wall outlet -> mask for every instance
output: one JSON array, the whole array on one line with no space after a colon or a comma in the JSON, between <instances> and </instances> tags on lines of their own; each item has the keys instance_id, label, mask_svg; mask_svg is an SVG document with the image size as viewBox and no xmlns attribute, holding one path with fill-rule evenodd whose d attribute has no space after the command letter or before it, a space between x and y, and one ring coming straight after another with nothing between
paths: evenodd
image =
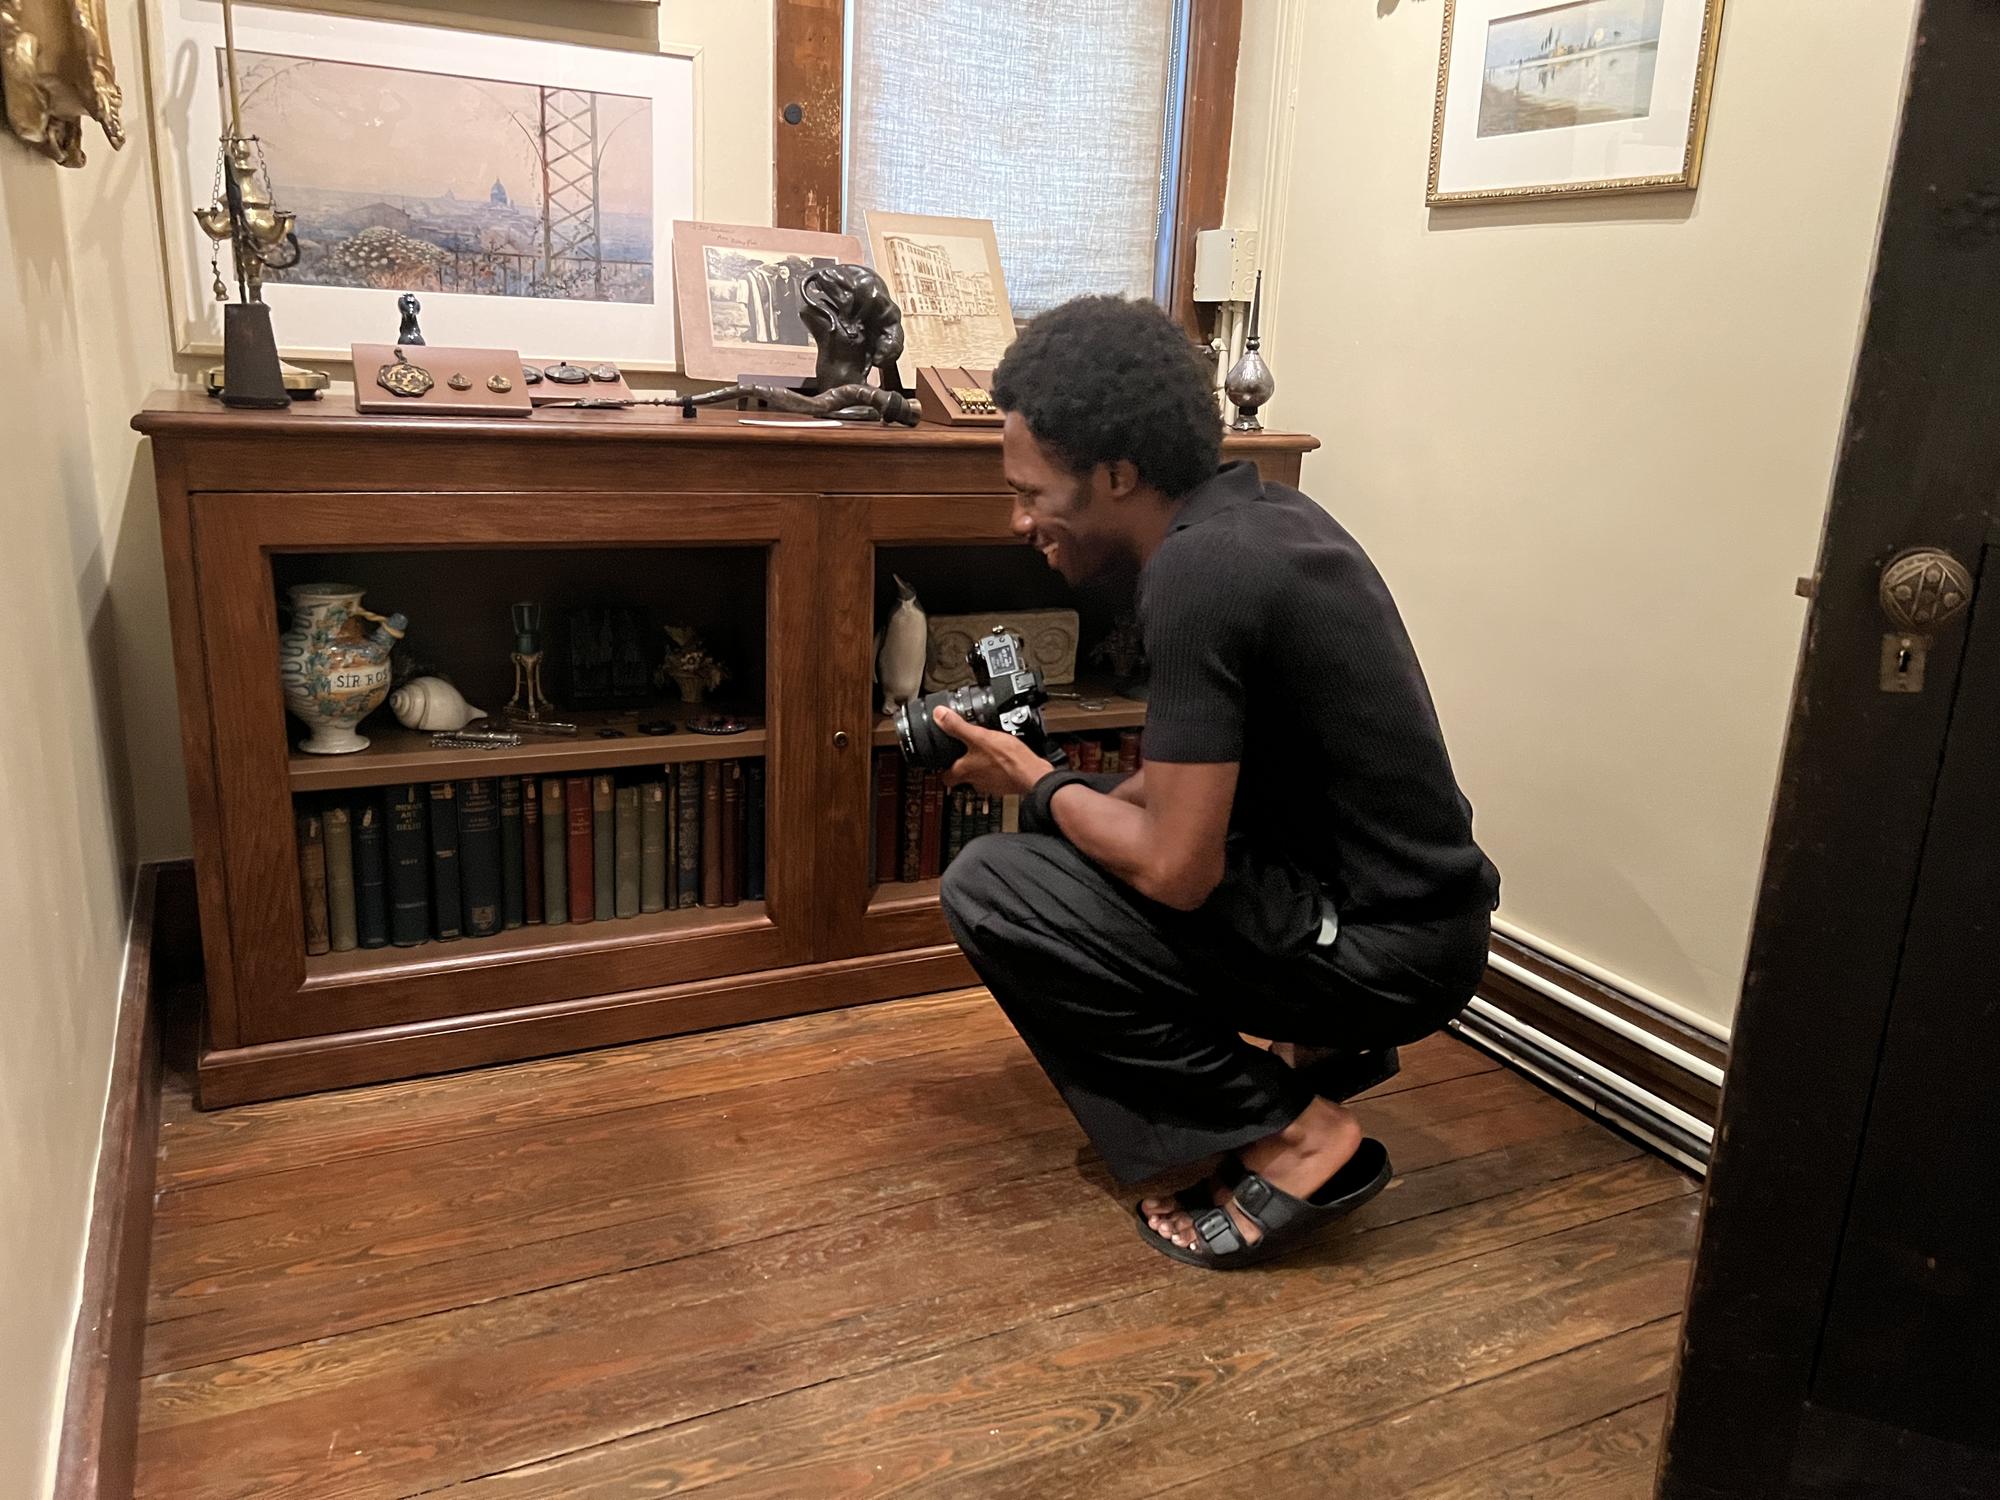
<instances>
[{"instance_id":1,"label":"wall outlet","mask_svg":"<svg viewBox=\"0 0 2000 1500\"><path fill-rule=\"evenodd\" d=\"M1256 230L1225 228L1197 231L1193 297L1196 302L1219 303L1248 303L1251 299L1259 260L1260 234Z\"/></svg>"}]
</instances>

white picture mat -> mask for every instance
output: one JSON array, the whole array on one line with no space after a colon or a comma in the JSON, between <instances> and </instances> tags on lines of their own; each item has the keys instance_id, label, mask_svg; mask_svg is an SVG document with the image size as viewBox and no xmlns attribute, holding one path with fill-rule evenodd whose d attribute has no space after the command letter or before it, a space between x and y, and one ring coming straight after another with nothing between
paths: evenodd
<instances>
[{"instance_id":1,"label":"white picture mat","mask_svg":"<svg viewBox=\"0 0 2000 1500\"><path fill-rule=\"evenodd\" d=\"M674 369L675 332L670 229L675 218L699 218L696 167L699 152L697 55L690 51L632 52L248 5L234 6L237 49L645 97L652 101L654 301L648 305L421 291L425 329L439 343L517 348L525 355L612 361L630 369ZM161 0L151 49L154 118L175 336L180 353L220 354L222 318L211 289L210 242L194 223L192 209L210 203L225 107L212 62L224 43L219 0ZM267 283L264 290L284 356L345 361L352 342L395 334L395 292L372 289ZM227 246L220 257L224 280L234 286Z\"/></svg>"},{"instance_id":2,"label":"white picture mat","mask_svg":"<svg viewBox=\"0 0 2000 1500\"><path fill-rule=\"evenodd\" d=\"M1655 68L1651 110L1646 118L1581 125L1482 138L1477 135L1489 23L1554 7L1529 0L1458 0L1453 25L1436 192L1441 195L1484 192L1590 182L1679 177L1684 171L1701 62L1704 0L1665 0Z\"/></svg>"}]
</instances>

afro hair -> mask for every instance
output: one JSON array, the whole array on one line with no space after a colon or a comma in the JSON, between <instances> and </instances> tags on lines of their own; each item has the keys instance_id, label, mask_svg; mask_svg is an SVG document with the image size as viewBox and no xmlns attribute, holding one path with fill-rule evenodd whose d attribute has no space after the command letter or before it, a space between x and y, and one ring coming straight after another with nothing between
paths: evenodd
<instances>
[{"instance_id":1,"label":"afro hair","mask_svg":"<svg viewBox=\"0 0 2000 1500\"><path fill-rule=\"evenodd\" d=\"M1154 303L1111 296L1086 296L1069 301L1036 317L1011 346L993 377L993 397L1002 410L1019 414L1031 432L1075 473L1086 474L1100 464L1130 460L1142 480L1175 499L1184 496L1213 476L1219 467L1222 430L1209 370L1185 333Z\"/></svg>"}]
</instances>

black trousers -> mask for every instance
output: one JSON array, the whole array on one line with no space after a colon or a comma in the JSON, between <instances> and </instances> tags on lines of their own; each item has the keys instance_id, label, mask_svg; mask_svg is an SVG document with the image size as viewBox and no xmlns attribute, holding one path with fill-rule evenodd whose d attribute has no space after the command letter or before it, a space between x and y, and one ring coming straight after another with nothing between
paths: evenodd
<instances>
[{"instance_id":1,"label":"black trousers","mask_svg":"<svg viewBox=\"0 0 2000 1500\"><path fill-rule=\"evenodd\" d=\"M1059 836L1005 833L975 840L948 868L941 887L944 913L957 940L1115 1175L1130 1183L1236 1148L1280 1130L1304 1111L1313 1094L1289 1066L1238 1034L1353 1051L1403 1045L1435 1032L1464 1007L1485 968L1488 912L1400 925L1343 924L1333 945L1316 947L1317 923L1275 943L1268 931L1251 937L1208 910L1185 914L1151 901L1107 874Z\"/></svg>"}]
</instances>

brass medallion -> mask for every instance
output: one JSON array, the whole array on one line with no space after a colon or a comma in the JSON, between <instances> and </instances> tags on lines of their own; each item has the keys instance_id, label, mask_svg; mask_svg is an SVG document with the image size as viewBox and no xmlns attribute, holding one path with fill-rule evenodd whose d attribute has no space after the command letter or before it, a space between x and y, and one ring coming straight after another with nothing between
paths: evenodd
<instances>
[{"instance_id":1,"label":"brass medallion","mask_svg":"<svg viewBox=\"0 0 2000 1500\"><path fill-rule=\"evenodd\" d=\"M487 384L488 389L496 393L506 393L511 391L513 382L506 376L501 374L495 374L488 379Z\"/></svg>"},{"instance_id":2,"label":"brass medallion","mask_svg":"<svg viewBox=\"0 0 2000 1500\"><path fill-rule=\"evenodd\" d=\"M449 377L447 383L450 388L457 391L464 391L470 389L473 383L470 377L461 372L457 372Z\"/></svg>"},{"instance_id":3,"label":"brass medallion","mask_svg":"<svg viewBox=\"0 0 2000 1500\"><path fill-rule=\"evenodd\" d=\"M400 347L396 350L396 362L380 366L376 379L379 386L400 397L411 398L422 397L433 388L435 381L430 371L409 362Z\"/></svg>"}]
</instances>

